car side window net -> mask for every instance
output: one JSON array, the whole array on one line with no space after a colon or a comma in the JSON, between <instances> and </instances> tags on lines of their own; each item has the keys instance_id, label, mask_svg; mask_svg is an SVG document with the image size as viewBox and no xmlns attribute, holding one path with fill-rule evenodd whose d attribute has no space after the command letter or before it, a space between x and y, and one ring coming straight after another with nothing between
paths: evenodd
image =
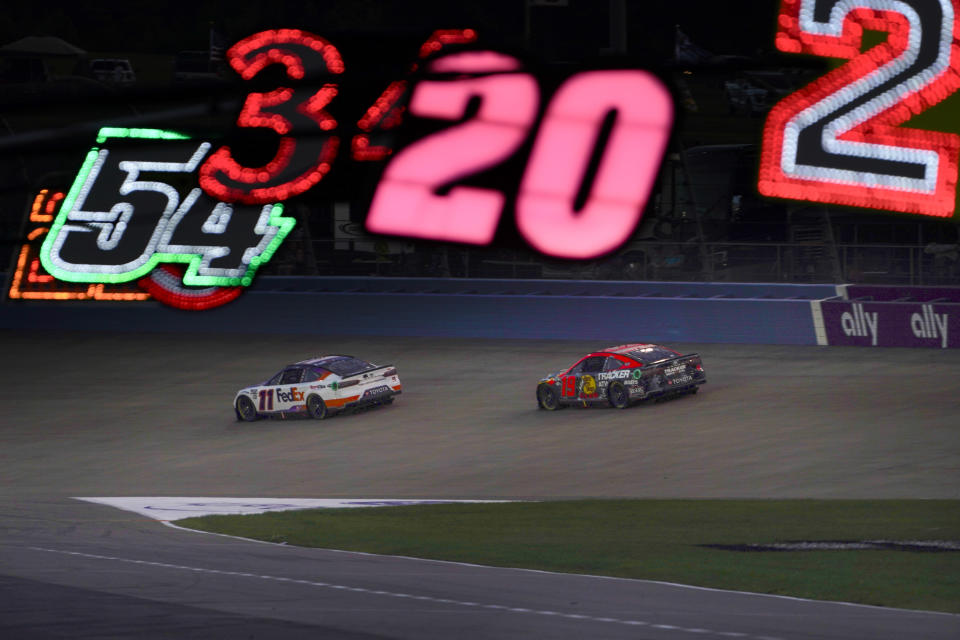
<instances>
[{"instance_id":1,"label":"car side window net","mask_svg":"<svg viewBox=\"0 0 960 640\"><path fill-rule=\"evenodd\" d=\"M604 364L603 371L609 371L618 369L624 365L625 363L616 358L611 356L607 358Z\"/></svg>"},{"instance_id":2,"label":"car side window net","mask_svg":"<svg viewBox=\"0 0 960 640\"><path fill-rule=\"evenodd\" d=\"M300 382L301 375L302 371L298 368L299 369L288 369L284 371L281 379L280 384L291 384L295 383Z\"/></svg>"},{"instance_id":3,"label":"car side window net","mask_svg":"<svg viewBox=\"0 0 960 640\"><path fill-rule=\"evenodd\" d=\"M602 371L604 367L604 362L606 358L602 356L595 356L584 361L582 369L583 373L593 373Z\"/></svg>"}]
</instances>

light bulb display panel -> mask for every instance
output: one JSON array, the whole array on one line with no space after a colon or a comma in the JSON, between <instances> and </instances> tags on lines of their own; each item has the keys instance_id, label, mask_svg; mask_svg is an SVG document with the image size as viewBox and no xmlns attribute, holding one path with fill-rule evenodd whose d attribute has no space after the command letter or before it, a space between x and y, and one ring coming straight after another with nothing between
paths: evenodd
<instances>
[{"instance_id":1,"label":"light bulb display panel","mask_svg":"<svg viewBox=\"0 0 960 640\"><path fill-rule=\"evenodd\" d=\"M285 75L284 85L305 80L312 81L298 86L279 86L270 91L248 93L236 123L240 128L264 128L277 133L277 149L274 158L263 166L247 167L237 162L228 146L221 147L207 158L200 170L200 184L207 193L223 201L258 204L282 201L307 191L327 175L339 150L340 138L335 132L338 123L326 109L339 93L337 82L321 82L319 88L314 88L318 77L335 77L344 72L344 64L336 47L323 38L295 29L280 29L258 33L237 43L228 51L227 59L235 72L246 81L254 80L267 66L281 65Z\"/></svg>"},{"instance_id":2,"label":"light bulb display panel","mask_svg":"<svg viewBox=\"0 0 960 640\"><path fill-rule=\"evenodd\" d=\"M183 284L194 286L247 286L260 265L269 260L295 222L282 215L282 204L254 205L220 202L206 195L197 184L197 168L210 151L211 143L192 140L174 132L150 129L102 129L64 200L41 248L40 260L47 272L59 280L71 282L121 283L136 280L150 273L159 263L184 263Z\"/></svg>"},{"instance_id":3,"label":"light bulb display panel","mask_svg":"<svg viewBox=\"0 0 960 640\"><path fill-rule=\"evenodd\" d=\"M534 76L515 58L492 51L474 51L441 56L430 63L427 76L413 87L409 110L413 116L455 123L410 144L394 154L377 186L366 223L371 232L480 245L490 244L508 201L514 210L517 228L530 246L547 255L566 259L593 259L621 247L638 224L660 165L673 123L673 100L664 85L652 74L634 69L582 71L567 77L551 95L544 95ZM521 176L510 187L484 188L457 185L459 181L507 160L532 138L532 144ZM469 102L480 98L476 115L464 121ZM589 161L599 155L596 172L587 186ZM580 191L588 193L584 203L575 207Z\"/></svg>"},{"instance_id":4,"label":"light bulb display panel","mask_svg":"<svg viewBox=\"0 0 960 640\"><path fill-rule=\"evenodd\" d=\"M25 284L63 287L71 296L88 284L87 299L108 299L105 288L121 288L129 300L153 298L183 309L206 309L235 299L279 247L295 223L284 214L284 202L336 182L335 167L381 163L365 227L372 233L474 245L489 245L504 218L529 245L547 256L589 260L618 249L636 228L653 185L671 131L674 109L670 93L655 75L636 69L583 70L546 83L515 56L476 47L478 36L472 29L437 30L413 53L406 77L389 82L372 104L356 114L344 107L348 64L334 42L300 29L277 29L258 32L236 43L226 52L226 61L246 90L231 130L196 137L167 129L104 127L67 191L43 196L54 216L33 230L8 298L25 298ZM476 175L510 165L501 184L479 187L470 182ZM422 136L406 123L431 122L434 130ZM237 141L257 149L235 147Z\"/></svg>"},{"instance_id":5,"label":"light bulb display panel","mask_svg":"<svg viewBox=\"0 0 960 640\"><path fill-rule=\"evenodd\" d=\"M143 301L151 298L151 294L141 289L135 282L116 284L67 282L56 279L43 268L40 262L40 248L55 218L66 195L65 191L43 188L33 197L29 207L25 240L16 253L14 266L7 293L8 298L13 300L42 301L82 300L97 301Z\"/></svg>"},{"instance_id":6,"label":"light bulb display panel","mask_svg":"<svg viewBox=\"0 0 960 640\"><path fill-rule=\"evenodd\" d=\"M765 123L758 187L761 194L789 199L855 206L937 217L950 217L955 211L960 135L909 127L907 121L953 94L960 85L960 27L957 0L782 0L775 43L780 51L847 60L842 65L781 100L772 108ZM886 40L863 51L863 35L866 30L886 33Z\"/></svg>"}]
</instances>

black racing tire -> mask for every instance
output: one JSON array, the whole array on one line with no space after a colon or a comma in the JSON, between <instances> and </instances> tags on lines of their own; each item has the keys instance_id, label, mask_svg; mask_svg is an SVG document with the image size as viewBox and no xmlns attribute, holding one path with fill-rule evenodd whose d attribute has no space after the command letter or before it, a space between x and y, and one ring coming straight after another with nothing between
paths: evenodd
<instances>
[{"instance_id":1,"label":"black racing tire","mask_svg":"<svg viewBox=\"0 0 960 640\"><path fill-rule=\"evenodd\" d=\"M257 420L260 417L252 400L248 397L244 395L239 397L237 400L235 409L237 414L238 420L250 422Z\"/></svg>"},{"instance_id":2,"label":"black racing tire","mask_svg":"<svg viewBox=\"0 0 960 640\"><path fill-rule=\"evenodd\" d=\"M325 419L328 415L327 407L323 400L318 396L314 394L309 396L307 399L307 408L309 416L315 419L321 420Z\"/></svg>"},{"instance_id":3,"label":"black racing tire","mask_svg":"<svg viewBox=\"0 0 960 640\"><path fill-rule=\"evenodd\" d=\"M615 381L610 384L607 391L609 404L616 409L624 409L628 407L630 403L629 393L621 382Z\"/></svg>"},{"instance_id":4,"label":"black racing tire","mask_svg":"<svg viewBox=\"0 0 960 640\"><path fill-rule=\"evenodd\" d=\"M536 395L539 408L548 411L553 411L560 408L559 395L556 388L552 385L543 383L538 385Z\"/></svg>"}]
</instances>

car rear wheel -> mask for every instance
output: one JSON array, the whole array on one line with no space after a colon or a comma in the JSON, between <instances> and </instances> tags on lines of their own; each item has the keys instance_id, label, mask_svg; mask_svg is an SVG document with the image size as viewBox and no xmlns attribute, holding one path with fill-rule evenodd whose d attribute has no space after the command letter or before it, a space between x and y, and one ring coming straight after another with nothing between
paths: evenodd
<instances>
[{"instance_id":1,"label":"car rear wheel","mask_svg":"<svg viewBox=\"0 0 960 640\"><path fill-rule=\"evenodd\" d=\"M240 420L247 421L255 421L259 416L252 400L246 396L240 396L237 401L236 406L237 415Z\"/></svg>"},{"instance_id":2,"label":"car rear wheel","mask_svg":"<svg viewBox=\"0 0 960 640\"><path fill-rule=\"evenodd\" d=\"M552 411L559 408L559 394L554 386L546 384L540 384L537 389L537 396L538 406L542 409Z\"/></svg>"},{"instance_id":3,"label":"car rear wheel","mask_svg":"<svg viewBox=\"0 0 960 640\"><path fill-rule=\"evenodd\" d=\"M611 406L618 409L623 409L629 407L629 394L623 384L619 382L612 382L608 389L608 399Z\"/></svg>"},{"instance_id":4,"label":"car rear wheel","mask_svg":"<svg viewBox=\"0 0 960 640\"><path fill-rule=\"evenodd\" d=\"M314 395L310 395L307 401L307 407L310 417L321 420L327 417L327 408L321 397Z\"/></svg>"}]
</instances>

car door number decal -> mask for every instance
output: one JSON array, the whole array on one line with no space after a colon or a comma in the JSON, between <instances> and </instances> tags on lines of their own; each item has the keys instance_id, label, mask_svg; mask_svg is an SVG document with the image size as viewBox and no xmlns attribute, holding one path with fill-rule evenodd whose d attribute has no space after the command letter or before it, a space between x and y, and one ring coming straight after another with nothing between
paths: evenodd
<instances>
[{"instance_id":1,"label":"car door number decal","mask_svg":"<svg viewBox=\"0 0 960 640\"><path fill-rule=\"evenodd\" d=\"M273 410L273 389L261 389L259 392L259 411L269 411Z\"/></svg>"}]
</instances>

